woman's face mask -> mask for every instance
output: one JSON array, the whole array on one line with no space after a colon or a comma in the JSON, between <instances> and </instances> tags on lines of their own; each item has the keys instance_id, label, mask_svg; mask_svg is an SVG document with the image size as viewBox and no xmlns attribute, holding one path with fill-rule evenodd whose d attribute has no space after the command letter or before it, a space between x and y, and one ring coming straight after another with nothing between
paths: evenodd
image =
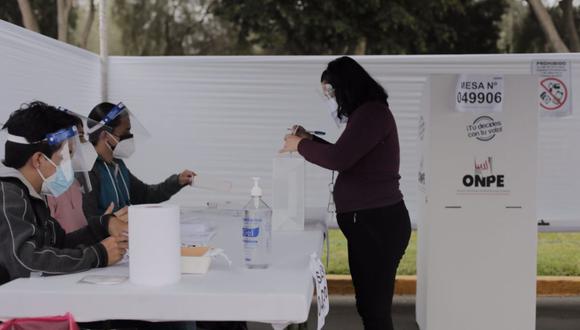
<instances>
[{"instance_id":1,"label":"woman's face mask","mask_svg":"<svg viewBox=\"0 0 580 330\"><path fill-rule=\"evenodd\" d=\"M347 118L338 118L338 105L336 100L335 93L334 89L332 85L327 83L322 84L323 93L326 99L327 104L329 113L331 117L337 126L338 128L342 124L347 123Z\"/></svg>"},{"instance_id":2,"label":"woman's face mask","mask_svg":"<svg viewBox=\"0 0 580 330\"><path fill-rule=\"evenodd\" d=\"M136 148L135 145L135 141L133 135L129 134L123 137L118 138L112 134L107 132L115 141L117 143L113 146L109 146L113 152L113 157L125 159L130 157L134 153Z\"/></svg>"},{"instance_id":3,"label":"woman's face mask","mask_svg":"<svg viewBox=\"0 0 580 330\"><path fill-rule=\"evenodd\" d=\"M39 168L36 169L43 181L41 192L43 194L52 196L57 197L61 195L68 190L74 181L74 173L71 162L70 158L65 158L61 161L60 165L56 165L50 158L43 154L43 156L50 164L56 168L56 170L51 176L45 177L41 172Z\"/></svg>"}]
</instances>

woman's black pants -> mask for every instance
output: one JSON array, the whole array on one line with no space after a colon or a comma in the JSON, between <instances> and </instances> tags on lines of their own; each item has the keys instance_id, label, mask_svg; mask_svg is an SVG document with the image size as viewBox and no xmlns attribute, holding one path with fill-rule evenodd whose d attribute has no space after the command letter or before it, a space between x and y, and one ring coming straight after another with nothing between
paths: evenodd
<instances>
[{"instance_id":1,"label":"woman's black pants","mask_svg":"<svg viewBox=\"0 0 580 330\"><path fill-rule=\"evenodd\" d=\"M337 220L340 228L347 240L349 265L355 292L357 310L363 321L365 330L394 330L391 315L391 309L397 268L409 242L411 231L409 215L405 205L402 201L396 204L384 207L337 214Z\"/></svg>"}]
</instances>

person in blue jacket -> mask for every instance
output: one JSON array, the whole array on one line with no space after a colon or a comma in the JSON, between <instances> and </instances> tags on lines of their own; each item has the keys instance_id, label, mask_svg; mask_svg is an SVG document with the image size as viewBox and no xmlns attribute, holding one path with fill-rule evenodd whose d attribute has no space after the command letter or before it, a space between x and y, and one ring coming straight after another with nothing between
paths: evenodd
<instances>
[{"instance_id":1,"label":"person in blue jacket","mask_svg":"<svg viewBox=\"0 0 580 330\"><path fill-rule=\"evenodd\" d=\"M98 157L89 175L93 191L83 195L83 207L86 215L102 214L113 203L113 212L130 205L160 203L168 200L184 187L192 183L195 173L190 170L185 170L178 174L171 175L162 183L150 185L143 182L130 171L123 160L129 158L135 150L135 138L132 132L132 126L137 126L138 122L127 109L122 103L116 104L105 102L99 104L93 108L89 115L89 140L95 147Z\"/></svg>"}]
</instances>

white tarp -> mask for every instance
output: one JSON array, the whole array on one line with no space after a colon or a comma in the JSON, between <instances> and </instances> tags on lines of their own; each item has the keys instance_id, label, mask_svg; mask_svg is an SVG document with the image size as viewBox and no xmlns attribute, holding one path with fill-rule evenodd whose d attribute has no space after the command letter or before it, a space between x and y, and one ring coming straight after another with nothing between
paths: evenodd
<instances>
[{"instance_id":1,"label":"white tarp","mask_svg":"<svg viewBox=\"0 0 580 330\"><path fill-rule=\"evenodd\" d=\"M85 110L99 101L100 95L99 57L92 53L26 30L0 20L0 122L5 122L9 114L23 103L27 103L34 100L40 100L55 105L59 105L74 111Z\"/></svg>"},{"instance_id":2,"label":"white tarp","mask_svg":"<svg viewBox=\"0 0 580 330\"><path fill-rule=\"evenodd\" d=\"M334 140L339 132L327 113L323 99L318 95L320 75L326 63L335 57L313 56L248 56L209 57L110 57L109 86L110 101L122 101L133 110L154 136L140 146L128 165L139 178L152 183L184 168L233 181L232 194L186 189L173 199L183 205L200 205L209 201L242 204L248 199L252 176L262 176L266 202L271 199L272 158L281 145L287 127L299 122L309 129L325 130L329 140ZM99 64L97 56L0 21L0 86L2 91L0 115L5 118L20 103L34 99L67 106L86 115L99 100ZM531 62L542 58L571 60L573 81L580 78L580 54L503 54L495 55L394 56L365 56L356 58L388 91L391 108L397 121L401 146L401 185L413 219L416 215L418 165L417 148L417 130L421 96L426 76L433 73L512 74L531 74ZM576 202L580 189L580 177L575 174L580 158L580 119L575 115L564 118L542 118L540 122L538 217L548 219L580 219L580 203ZM327 207L330 172L308 164L306 171L306 207ZM575 97L573 107L578 108L578 101Z\"/></svg>"}]
</instances>

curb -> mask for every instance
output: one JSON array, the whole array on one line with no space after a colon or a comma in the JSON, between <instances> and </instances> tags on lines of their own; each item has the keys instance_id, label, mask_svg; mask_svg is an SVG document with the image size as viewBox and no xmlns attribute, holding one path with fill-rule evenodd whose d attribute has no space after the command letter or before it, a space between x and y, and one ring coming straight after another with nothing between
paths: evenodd
<instances>
[{"instance_id":1,"label":"curb","mask_svg":"<svg viewBox=\"0 0 580 330\"><path fill-rule=\"evenodd\" d=\"M537 276L537 296L580 296L580 276ZM350 275L327 275L328 286L330 294L341 295L354 295L354 290ZM396 276L395 295L416 295L416 276Z\"/></svg>"}]
</instances>

